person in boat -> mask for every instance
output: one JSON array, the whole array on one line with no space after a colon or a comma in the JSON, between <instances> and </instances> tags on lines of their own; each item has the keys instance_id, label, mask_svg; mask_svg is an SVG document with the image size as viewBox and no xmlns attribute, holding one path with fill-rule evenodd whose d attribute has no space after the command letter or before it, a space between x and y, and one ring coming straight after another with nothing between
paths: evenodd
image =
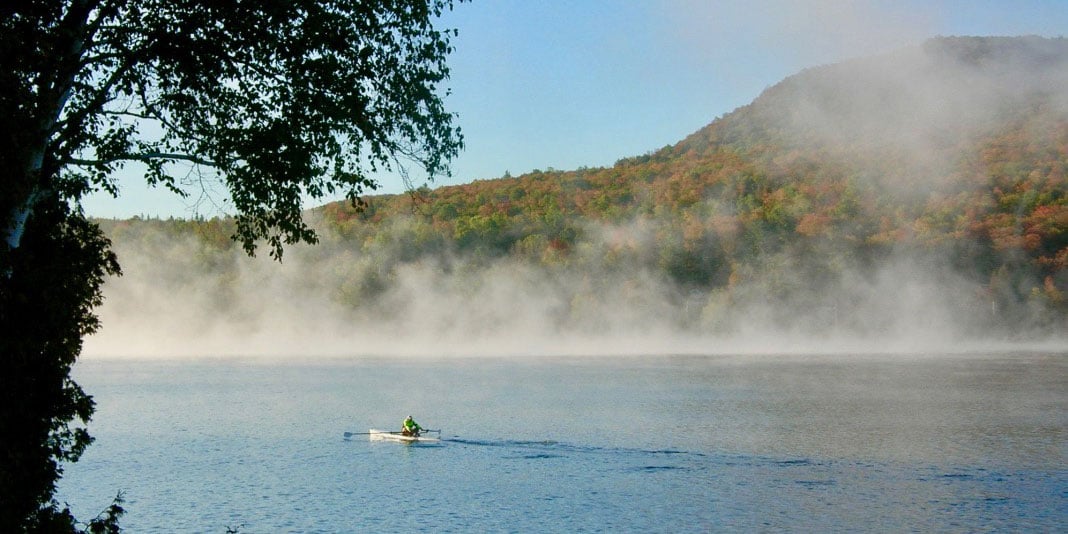
<instances>
[{"instance_id":1,"label":"person in boat","mask_svg":"<svg viewBox=\"0 0 1068 534\"><path fill-rule=\"evenodd\" d=\"M415 422L410 414L404 421L402 425L402 435L407 436L413 436L418 437L423 429L419 424Z\"/></svg>"}]
</instances>

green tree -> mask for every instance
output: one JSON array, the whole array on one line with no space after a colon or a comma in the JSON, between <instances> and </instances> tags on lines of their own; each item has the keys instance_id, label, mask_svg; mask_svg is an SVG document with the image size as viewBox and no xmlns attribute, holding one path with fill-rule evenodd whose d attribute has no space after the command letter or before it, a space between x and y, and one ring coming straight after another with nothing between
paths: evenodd
<instances>
[{"instance_id":1,"label":"green tree","mask_svg":"<svg viewBox=\"0 0 1068 534\"><path fill-rule=\"evenodd\" d=\"M98 325L91 308L100 303L103 278L119 269L106 237L83 215L79 199L94 190L118 193L113 173L132 161L145 165L147 181L184 195L207 179L225 182L236 212L236 237L250 254L263 241L279 259L284 245L317 239L302 217L301 198L343 193L355 204L365 190L375 189L374 171L419 166L432 176L442 173L462 147L462 135L441 102L441 85L450 74L445 62L455 32L438 30L434 25L453 0L398 2L383 0L217 0L15 0L0 7L0 110L8 125L0 135L0 166L7 174L0 189L0 409L0 531L76 529L77 522L51 498L64 461L75 461L92 439L75 421L87 422L93 411L93 402L68 375L81 347L81 339Z\"/></svg>"}]
</instances>

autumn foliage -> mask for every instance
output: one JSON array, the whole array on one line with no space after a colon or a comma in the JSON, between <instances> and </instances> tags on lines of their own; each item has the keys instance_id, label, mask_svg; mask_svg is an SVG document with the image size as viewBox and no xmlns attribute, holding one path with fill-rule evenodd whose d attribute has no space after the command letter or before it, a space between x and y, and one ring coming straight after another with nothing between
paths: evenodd
<instances>
[{"instance_id":1,"label":"autumn foliage","mask_svg":"<svg viewBox=\"0 0 1068 534\"><path fill-rule=\"evenodd\" d=\"M952 308L984 317L978 329L1001 332L1064 331L1068 311L1068 111L1063 87L1039 84L998 95L982 114L937 110L930 122L906 113L925 105L917 99L948 87L947 95L962 94L1023 54L1039 79L1046 69L1065 71L1065 55L1029 54L1030 40L942 39L914 51L925 63L917 71L931 77L920 96L886 88L879 78L862 87L855 80L874 66L903 60L893 55L807 70L769 89L752 103L723 116L678 143L606 167L540 171L431 189L425 187L404 195L367 197L363 210L341 201L314 209L325 245L347 242L346 249L369 255L391 241L389 260L380 262L379 279L388 280L391 266L434 258L463 258L478 262L509 258L556 272L582 272L595 264L599 272L651 271L678 290L679 302L696 330L738 325L730 310L755 300L784 303L783 310L843 308L860 280L873 280L881 267L903 257L969 285L945 287ZM218 247L226 247L218 221L175 223ZM828 323L783 312L772 320L808 328ZM871 119L865 105L868 97L897 112ZM1065 40L1041 40L1040 47L1066 49ZM121 241L125 222L111 227L112 236ZM959 72L960 81L938 78L945 71ZM977 103L948 99L945 108ZM850 321L836 311L836 323Z\"/></svg>"}]
</instances>

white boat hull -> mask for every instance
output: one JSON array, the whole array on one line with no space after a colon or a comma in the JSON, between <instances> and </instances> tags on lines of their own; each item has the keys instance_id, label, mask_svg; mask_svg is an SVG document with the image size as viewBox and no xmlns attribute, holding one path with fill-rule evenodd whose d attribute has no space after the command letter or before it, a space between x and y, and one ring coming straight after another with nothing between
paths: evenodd
<instances>
[{"instance_id":1,"label":"white boat hull","mask_svg":"<svg viewBox=\"0 0 1068 534\"><path fill-rule=\"evenodd\" d=\"M369 439L373 441L382 440L413 443L414 442L435 442L439 441L439 438L424 436L407 436L397 432L385 431L373 429L369 429Z\"/></svg>"}]
</instances>

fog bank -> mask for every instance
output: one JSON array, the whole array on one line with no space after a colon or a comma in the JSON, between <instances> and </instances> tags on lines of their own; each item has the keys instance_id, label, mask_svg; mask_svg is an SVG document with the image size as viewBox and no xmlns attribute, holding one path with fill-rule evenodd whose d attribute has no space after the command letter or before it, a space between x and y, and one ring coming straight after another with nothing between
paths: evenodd
<instances>
[{"instance_id":1,"label":"fog bank","mask_svg":"<svg viewBox=\"0 0 1068 534\"><path fill-rule=\"evenodd\" d=\"M1029 336L1006 338L983 336L981 327L998 311L981 298L982 287L929 262L897 259L871 272L846 272L835 286L802 291L809 282L801 269L794 280L780 279L774 283L794 287L790 301L770 295L761 283L748 284L735 291L694 291L680 287L649 266L657 243L642 239L638 227L599 226L586 232L589 237L566 264L552 268L514 256L488 261L446 253L404 262L389 248L352 250L353 244L326 238L320 245L292 247L281 264L264 257L248 258L238 249L214 250L191 236L174 238L150 231L139 243L115 242L125 275L106 282L104 305L99 309L103 330L86 339L84 353L87 358L142 358L424 356L732 354L929 353L1019 348L1021 341L1034 348L1068 347L1062 340ZM620 234L632 237L628 254L618 254Z\"/></svg>"}]
</instances>

